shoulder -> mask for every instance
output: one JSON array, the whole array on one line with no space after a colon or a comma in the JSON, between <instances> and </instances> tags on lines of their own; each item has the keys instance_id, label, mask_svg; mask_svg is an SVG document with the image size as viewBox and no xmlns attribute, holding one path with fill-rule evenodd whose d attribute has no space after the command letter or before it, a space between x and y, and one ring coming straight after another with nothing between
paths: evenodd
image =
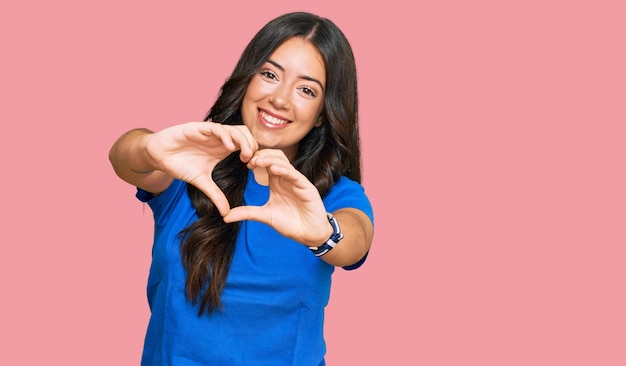
<instances>
[{"instance_id":1,"label":"shoulder","mask_svg":"<svg viewBox=\"0 0 626 366\"><path fill-rule=\"evenodd\" d=\"M330 213L340 209L347 208L354 208L364 212L373 221L373 210L369 199L363 185L344 176L342 176L335 184L323 199L325 206Z\"/></svg>"}]
</instances>

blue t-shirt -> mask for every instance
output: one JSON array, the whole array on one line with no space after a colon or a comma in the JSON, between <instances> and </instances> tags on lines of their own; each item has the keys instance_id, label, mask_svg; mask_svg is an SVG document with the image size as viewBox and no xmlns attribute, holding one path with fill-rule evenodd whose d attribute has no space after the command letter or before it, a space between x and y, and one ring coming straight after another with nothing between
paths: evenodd
<instances>
[{"instance_id":1,"label":"blue t-shirt","mask_svg":"<svg viewBox=\"0 0 626 366\"><path fill-rule=\"evenodd\" d=\"M324 309L329 300L331 277L335 267L314 256L307 247L283 236L267 225L253 221L242 221L231 266L221 298L224 308L209 314L198 315L198 305L193 306L185 294L186 272L181 261L179 232L198 218L187 193L186 183L176 180L156 198L139 189L137 196L140 200L148 202L153 212L155 223L153 254L147 289L151 314L144 345L142 365L231 365L278 366L283 365L316 366L325 364L324 357L326 350L323 334ZM356 208L366 213L373 221L372 208L362 186L343 176L323 200L328 213L347 207ZM245 205L263 205L269 197L269 187L258 184L250 170L244 194ZM362 262L347 269L358 267Z\"/></svg>"}]
</instances>

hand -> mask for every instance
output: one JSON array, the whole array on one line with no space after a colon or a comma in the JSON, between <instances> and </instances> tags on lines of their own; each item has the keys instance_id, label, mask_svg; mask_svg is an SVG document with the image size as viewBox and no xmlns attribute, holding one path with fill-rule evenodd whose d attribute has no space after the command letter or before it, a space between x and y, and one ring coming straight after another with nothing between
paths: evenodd
<instances>
[{"instance_id":1,"label":"hand","mask_svg":"<svg viewBox=\"0 0 626 366\"><path fill-rule=\"evenodd\" d=\"M174 178L179 179L192 184L207 195L216 206L221 214L225 215L230 209L230 205L226 197L213 180L211 174L215 166L222 160L234 151L240 150L240 160L245 163L252 157L259 147L247 127L243 125L232 126L209 122L189 122L183 124L172 126L150 135L146 143L146 149L155 166Z\"/></svg>"},{"instance_id":2,"label":"hand","mask_svg":"<svg viewBox=\"0 0 626 366\"><path fill-rule=\"evenodd\" d=\"M269 200L262 206L243 206L232 208L224 218L224 222L232 222L244 220L253 220L262 222L272 227L283 235L309 246L318 246L325 242L332 233L332 228L328 222L326 211L318 190L309 180L292 165L281 150L270 149L258 150L247 164L249 169L263 168L267 172L270 192Z\"/></svg>"}]
</instances>

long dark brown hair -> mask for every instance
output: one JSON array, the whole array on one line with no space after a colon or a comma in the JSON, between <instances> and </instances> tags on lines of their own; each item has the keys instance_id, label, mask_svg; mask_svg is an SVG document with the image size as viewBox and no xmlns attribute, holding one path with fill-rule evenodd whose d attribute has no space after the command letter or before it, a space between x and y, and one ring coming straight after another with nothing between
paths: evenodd
<instances>
[{"instance_id":1,"label":"long dark brown hair","mask_svg":"<svg viewBox=\"0 0 626 366\"><path fill-rule=\"evenodd\" d=\"M306 12L296 12L283 15L269 22L255 35L243 52L232 74L221 88L218 98L204 120L233 125L243 124L240 109L249 82L274 51L285 41L293 37L301 37L315 46L323 58L326 68L326 91L321 126L314 128L300 141L297 155L291 163L316 186L323 198L342 174L361 183L361 170L356 69L351 46L340 29L330 20ZM200 303L199 316L206 311L211 312L222 306L220 297L225 284L234 250L240 223L225 224L216 207L205 195L192 185L188 183L188 192L200 218L182 232L182 260L187 271L186 294L193 303ZM247 179L247 167L239 160L238 152L234 152L215 167L212 174L213 179L225 194L232 207L243 205L243 194Z\"/></svg>"}]
</instances>

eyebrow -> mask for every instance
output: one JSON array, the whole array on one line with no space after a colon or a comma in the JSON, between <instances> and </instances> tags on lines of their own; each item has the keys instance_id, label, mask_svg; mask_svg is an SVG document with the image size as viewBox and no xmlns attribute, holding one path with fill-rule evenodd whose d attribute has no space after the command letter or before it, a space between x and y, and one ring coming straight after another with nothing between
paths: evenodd
<instances>
[{"instance_id":1,"label":"eyebrow","mask_svg":"<svg viewBox=\"0 0 626 366\"><path fill-rule=\"evenodd\" d=\"M317 83L324 92L324 88L322 84L319 80L309 76L305 75L300 75L299 78ZM272 60L267 60L267 62L273 65L282 71L285 71L283 67L279 64L276 62Z\"/></svg>"}]
</instances>

